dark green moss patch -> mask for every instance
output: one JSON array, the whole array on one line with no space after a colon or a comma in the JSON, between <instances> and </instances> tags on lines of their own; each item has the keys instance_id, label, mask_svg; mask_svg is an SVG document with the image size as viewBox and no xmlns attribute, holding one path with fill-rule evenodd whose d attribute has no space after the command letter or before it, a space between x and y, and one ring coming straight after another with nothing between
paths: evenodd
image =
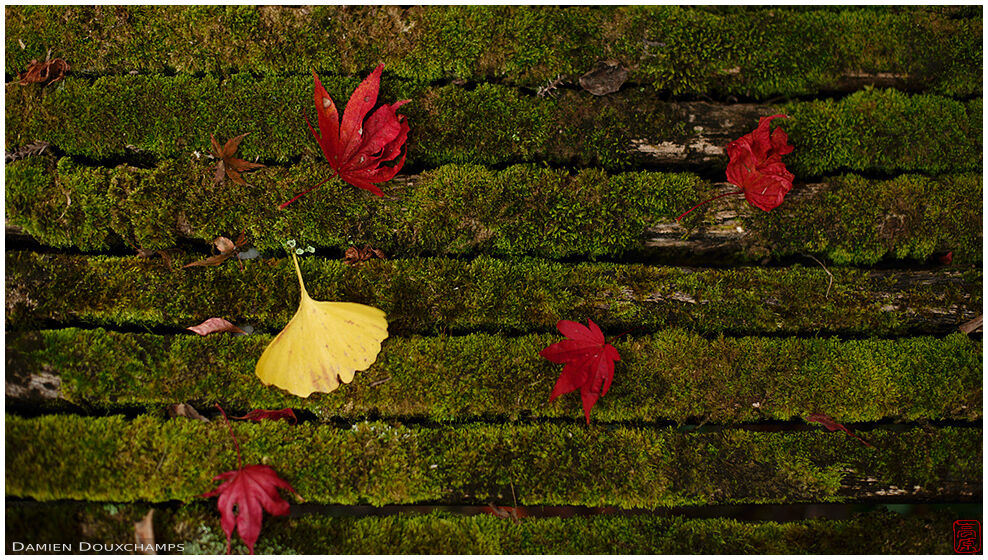
<instances>
[{"instance_id":1,"label":"dark green moss patch","mask_svg":"<svg viewBox=\"0 0 988 560\"><path fill-rule=\"evenodd\" d=\"M704 434L682 434L667 430L571 425L465 425L454 428L418 428L378 423L358 423L348 430L309 423L292 426L284 422L236 425L245 462L271 464L305 499L318 502L383 504L459 500L482 502L501 499L512 485L519 503L636 507L738 503L840 501L853 486L868 480L874 491L902 488L917 496L929 492L955 495L982 487L981 428L952 428L872 431L863 434L876 446L870 449L841 433L824 432L770 433L731 430ZM211 476L235 467L235 453L224 423L180 419L167 421L155 416L87 418L65 415L28 419L6 416L6 495L48 500L73 499L112 501L194 499L212 486Z\"/></svg>"},{"instance_id":2,"label":"dark green moss patch","mask_svg":"<svg viewBox=\"0 0 988 560\"><path fill-rule=\"evenodd\" d=\"M376 306L388 313L391 334L491 331L519 332L552 330L559 319L592 320L616 332L636 328L645 331L677 327L708 333L758 334L841 333L875 336L947 332L981 312L981 270L963 269L934 272L876 272L834 267L827 271L820 267L701 269L612 264L567 264L531 259L506 261L482 257L469 261L440 258L374 261L352 268L340 260L303 259L302 269L310 295L318 300L359 302ZM184 328L216 316L270 330L282 329L298 307L298 288L288 259L247 261L242 270L233 261L216 268L177 269L191 258L176 259L171 270L160 260L8 252L6 256L7 325L24 328L36 321L80 321L97 325L163 326Z\"/></svg>"},{"instance_id":3,"label":"dark green moss patch","mask_svg":"<svg viewBox=\"0 0 988 560\"><path fill-rule=\"evenodd\" d=\"M981 93L981 17L948 9L920 7L887 9L831 8L795 11L781 6L732 10L667 6L610 8L497 6L359 7L320 6L316 8L232 6L169 7L155 6L23 6L6 10L6 66L11 73L25 68L31 59L44 59L49 48L72 64L73 71L90 74L141 72L224 73L247 69L266 74L306 74L312 67L322 72L358 74L383 62L398 77L425 82L454 78L476 81L495 78L534 89L563 74L572 83L600 59L614 59L630 69L630 80L679 94L729 94L761 97L803 95L890 79L912 88L963 96Z\"/></svg>"},{"instance_id":4,"label":"dark green moss patch","mask_svg":"<svg viewBox=\"0 0 988 560\"><path fill-rule=\"evenodd\" d=\"M888 512L867 512L846 520L811 519L788 522L747 522L722 518L694 519L639 514L559 518L524 518L520 524L488 515L466 516L446 513L392 515L377 517L338 517L326 515L285 518L266 517L256 550L257 554L737 554L952 554L951 541L942 538L958 515L949 510L906 517ZM6 509L7 554L11 552L11 542L52 543L89 541L93 528L99 528L99 542L126 543L133 541L133 523L144 516L151 506L126 504L8 503ZM182 544L184 554L224 554L226 543L215 508L205 503L173 508L155 507L154 521L157 544ZM246 548L235 538L234 553L246 554Z\"/></svg>"},{"instance_id":5,"label":"dark green moss patch","mask_svg":"<svg viewBox=\"0 0 988 560\"><path fill-rule=\"evenodd\" d=\"M387 340L376 363L337 392L300 399L258 381L253 367L271 336L161 336L66 329L7 335L7 383L21 375L43 372L60 377L63 396L75 404L101 409L137 406L160 410L170 403L191 402L208 406L218 401L238 411L292 407L311 411L322 417L417 417L440 421L473 418L583 418L576 393L549 403L547 398L561 368L539 357L538 351L561 338L556 335L535 335L512 338L480 334L461 337L393 337ZM959 333L943 339L921 337L895 340L840 341L833 339L720 338L713 340L675 330L650 336L617 340L615 344L622 356L609 394L594 407L593 421L656 421L732 423L798 419L821 410L842 422L931 419L979 420L982 413L982 346Z\"/></svg>"}]
</instances>

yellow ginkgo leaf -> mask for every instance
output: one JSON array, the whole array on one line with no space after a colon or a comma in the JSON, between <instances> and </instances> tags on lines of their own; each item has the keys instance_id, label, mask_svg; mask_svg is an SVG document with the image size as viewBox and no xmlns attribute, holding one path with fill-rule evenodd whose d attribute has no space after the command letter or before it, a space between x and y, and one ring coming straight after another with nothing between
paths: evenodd
<instances>
[{"instance_id":1,"label":"yellow ginkgo leaf","mask_svg":"<svg viewBox=\"0 0 988 560\"><path fill-rule=\"evenodd\" d=\"M388 337L386 316L382 310L362 304L343 302L321 302L312 299L306 291L297 258L292 254L301 289L301 302L296 313L287 325L267 347L256 365L256 375L266 384L272 384L298 396L307 397L313 392L330 392L336 390L340 384L352 381L355 372L366 369L374 362L384 339Z\"/></svg>"}]
</instances>

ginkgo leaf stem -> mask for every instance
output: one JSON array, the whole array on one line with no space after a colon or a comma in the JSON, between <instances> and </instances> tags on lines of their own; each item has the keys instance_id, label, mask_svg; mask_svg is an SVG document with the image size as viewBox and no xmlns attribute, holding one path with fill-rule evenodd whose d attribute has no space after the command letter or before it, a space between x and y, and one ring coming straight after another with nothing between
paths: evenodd
<instances>
[{"instance_id":1,"label":"ginkgo leaf stem","mask_svg":"<svg viewBox=\"0 0 988 560\"><path fill-rule=\"evenodd\" d=\"M297 257L295 253L291 252L293 259L295 268L300 284L301 292L306 296L308 295L306 290Z\"/></svg>"},{"instance_id":2,"label":"ginkgo leaf stem","mask_svg":"<svg viewBox=\"0 0 988 560\"><path fill-rule=\"evenodd\" d=\"M324 180L312 187L297 195L291 199L286 202L282 203L279 207L279 209L284 209L289 205L303 196L321 186L333 178L338 174L334 170L334 173Z\"/></svg>"},{"instance_id":3,"label":"ginkgo leaf stem","mask_svg":"<svg viewBox=\"0 0 988 560\"><path fill-rule=\"evenodd\" d=\"M741 189L742 190L730 192L722 194L699 203L688 210L678 217L677 216L676 221L679 221L697 208L701 206L716 200L727 196L738 195L743 195L745 190Z\"/></svg>"},{"instance_id":4,"label":"ginkgo leaf stem","mask_svg":"<svg viewBox=\"0 0 988 560\"><path fill-rule=\"evenodd\" d=\"M215 405L220 411L226 423L232 439L233 439L237 453L238 461L238 470L242 470L242 462L240 448L239 443L232 429L232 427L226 414L224 410L218 403L214 403Z\"/></svg>"}]
</instances>

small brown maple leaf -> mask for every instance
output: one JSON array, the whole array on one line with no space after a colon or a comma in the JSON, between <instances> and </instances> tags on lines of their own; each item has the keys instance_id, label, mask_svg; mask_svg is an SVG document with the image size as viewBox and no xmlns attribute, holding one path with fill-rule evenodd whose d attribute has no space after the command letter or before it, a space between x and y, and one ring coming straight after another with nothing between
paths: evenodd
<instances>
[{"instance_id":1,"label":"small brown maple leaf","mask_svg":"<svg viewBox=\"0 0 988 560\"><path fill-rule=\"evenodd\" d=\"M385 259L387 258L384 252L378 249L371 248L368 244L361 248L353 246L347 249L345 253L344 259L347 264L353 266L362 262L365 262L374 258Z\"/></svg>"},{"instance_id":2,"label":"small brown maple leaf","mask_svg":"<svg viewBox=\"0 0 988 560\"><path fill-rule=\"evenodd\" d=\"M238 184L243 185L247 185L239 173L241 173L264 167L262 164L250 162L234 157L240 142L247 134L246 133L229 139L222 147L211 133L212 154L217 158L221 160L217 166L214 178L215 183L218 184L224 180L224 176L228 177Z\"/></svg>"}]
</instances>

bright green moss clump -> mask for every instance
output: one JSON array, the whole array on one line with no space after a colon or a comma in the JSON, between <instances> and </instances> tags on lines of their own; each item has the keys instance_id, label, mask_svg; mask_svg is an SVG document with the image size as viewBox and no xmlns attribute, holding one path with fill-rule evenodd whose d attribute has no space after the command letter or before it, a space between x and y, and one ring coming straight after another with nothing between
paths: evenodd
<instances>
[{"instance_id":1,"label":"bright green moss clump","mask_svg":"<svg viewBox=\"0 0 988 560\"><path fill-rule=\"evenodd\" d=\"M834 9L793 10L781 7L736 10L674 7L529 7L521 6L335 7L293 8L240 6L166 7L23 6L6 10L6 67L12 71L24 68L31 59L44 59L48 47L71 63L74 72L102 74L136 72L224 73L249 70L265 74L306 74L311 67L323 72L358 74L382 62L398 77L425 82L454 78L477 81L492 77L529 88L540 87L561 74L571 83L601 59L615 59L630 69L630 80L679 94L728 94L767 97L811 94L855 85L854 76L890 75L907 87L961 96L981 93L981 13L950 8Z\"/></svg>"},{"instance_id":2,"label":"bright green moss clump","mask_svg":"<svg viewBox=\"0 0 988 560\"><path fill-rule=\"evenodd\" d=\"M963 516L948 509L921 515L904 516L877 511L858 514L846 520L809 519L782 523L741 521L723 518L689 519L674 516L633 514L562 517L527 517L519 523L486 515L459 515L450 513L410 514L359 517L309 514L290 518L266 517L256 551L260 554L684 554L750 553L793 554L951 554L950 539L942 539L944 528ZM100 542L131 543L135 523L153 506L124 504L7 503L6 508L6 530L23 542L44 543L88 541L92 527L99 527ZM224 554L226 543L214 506L200 503L174 508L155 507L154 524L157 544L182 544L184 553ZM234 553L246 554L246 548L234 538Z\"/></svg>"},{"instance_id":3,"label":"bright green moss clump","mask_svg":"<svg viewBox=\"0 0 988 560\"><path fill-rule=\"evenodd\" d=\"M653 93L637 89L601 98L571 90L540 99L514 88L486 83L470 90L453 85L438 87L404 83L386 77L381 100L412 99L403 109L412 128L407 146L409 163L433 167L449 163L494 165L538 161L577 166L600 166L609 170L627 170L645 165L695 164L724 166L727 157L715 151L693 153L693 145L722 146L753 129L758 116L779 112L780 108L744 106L700 132L687 124L710 108L666 102ZM224 138L251 132L240 153L246 160L258 157L267 163L296 161L302 155L323 159L300 115L311 110L311 76L274 77L241 73L222 79L212 76L105 76L94 81L71 77L45 90L8 85L6 100L6 145L9 150L36 140L47 140L67 155L101 158L131 155L136 148L151 156L184 159L190 167L200 165L193 153L209 154L209 134ZM962 102L931 95L910 96L892 90L860 92L840 101L792 102L783 109L794 117L787 126L797 150L787 160L798 176L816 175L845 170L927 173L981 171L981 101ZM332 97L342 104L356 85L356 77L325 82ZM655 146L674 146L665 151Z\"/></svg>"},{"instance_id":4,"label":"bright green moss clump","mask_svg":"<svg viewBox=\"0 0 988 560\"><path fill-rule=\"evenodd\" d=\"M302 269L308 291L316 300L364 302L386 311L392 335L501 331L510 333L552 330L558 319L592 319L615 332L631 329L650 331L674 326L706 333L753 334L839 333L875 336L948 332L980 313L982 280L980 269L875 273L853 268L829 268L833 280L822 267L694 269L601 263L568 264L531 259L507 261L482 257L470 261L442 258L372 261L354 268L339 260L303 259ZM81 321L102 326L125 325L186 327L217 316L274 332L283 328L297 308L298 289L288 260L247 261L242 271L233 261L217 268L169 269L162 260L109 257L88 257L12 252L6 254L7 324L23 328L35 321ZM192 259L175 259L173 267Z\"/></svg>"},{"instance_id":5,"label":"bright green moss clump","mask_svg":"<svg viewBox=\"0 0 988 560\"><path fill-rule=\"evenodd\" d=\"M981 428L937 428L863 432L875 447L871 449L842 434L823 431L775 433L730 430L688 435L671 430L569 425L461 425L454 428L409 427L379 423L360 423L346 429L308 423L267 422L235 425L245 462L270 464L308 500L317 502L382 504L448 501L483 503L509 496L512 485L519 504L613 505L628 508L727 503L842 501L852 471L855 479L875 478L875 490L896 486L920 495L941 491L948 483L957 493L982 487ZM235 467L235 453L224 423L179 419L168 421L153 416L88 418L65 415L29 419L6 417L6 495L48 500L69 499L112 501L194 499L212 486L211 476Z\"/></svg>"},{"instance_id":6,"label":"bright green moss clump","mask_svg":"<svg viewBox=\"0 0 988 560\"><path fill-rule=\"evenodd\" d=\"M312 411L323 417L422 417L440 421L471 418L583 418L576 393L549 403L547 398L561 368L537 355L560 335L532 335L513 338L479 333L460 337L390 337L375 365L335 392L301 399L259 382L253 367L271 336L161 336L89 330L63 329L7 334L8 383L43 370L59 377L64 398L78 405L101 408L142 406L157 409L176 402L223 403L236 410L295 408ZM930 419L981 419L982 346L963 335L841 342L836 339L719 338L712 340L675 330L614 342L622 356L609 394L594 407L593 421L656 421L733 423L796 419L821 410L842 422Z\"/></svg>"}]
</instances>

